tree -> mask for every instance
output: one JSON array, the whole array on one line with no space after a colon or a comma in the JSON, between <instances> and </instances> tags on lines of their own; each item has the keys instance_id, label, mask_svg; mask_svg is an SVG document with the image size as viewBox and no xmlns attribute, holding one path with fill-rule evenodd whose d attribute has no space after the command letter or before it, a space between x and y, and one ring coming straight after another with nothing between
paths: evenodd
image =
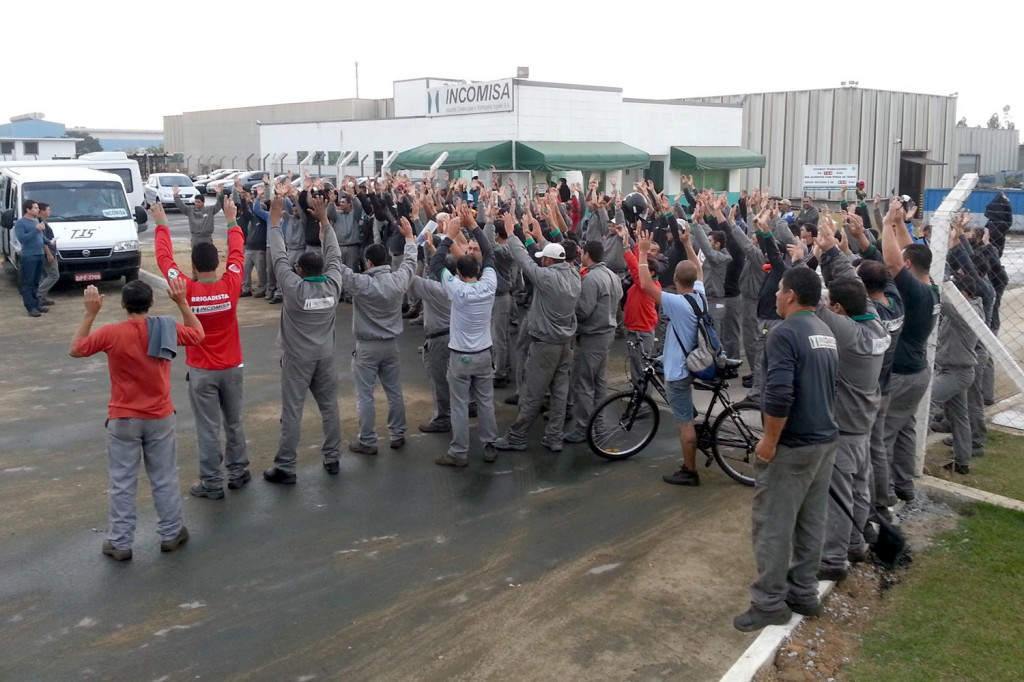
<instances>
[{"instance_id":1,"label":"tree","mask_svg":"<svg viewBox=\"0 0 1024 682\"><path fill-rule=\"evenodd\" d=\"M163 145L157 146L152 146L145 148L145 153L149 154L160 155L164 155L165 151Z\"/></svg>"},{"instance_id":2,"label":"tree","mask_svg":"<svg viewBox=\"0 0 1024 682\"><path fill-rule=\"evenodd\" d=\"M75 137L82 138L76 142L76 156L80 156L87 153L98 152L103 151L101 142L87 133L66 133L64 137Z\"/></svg>"},{"instance_id":3,"label":"tree","mask_svg":"<svg viewBox=\"0 0 1024 682\"><path fill-rule=\"evenodd\" d=\"M987 128L992 129L997 129L1001 128L1001 125L998 113L993 113L987 123Z\"/></svg>"},{"instance_id":4,"label":"tree","mask_svg":"<svg viewBox=\"0 0 1024 682\"><path fill-rule=\"evenodd\" d=\"M1009 130L1013 130L1015 127L1010 111L1011 107L1007 104L1002 109L1003 113L1003 117L1004 127Z\"/></svg>"},{"instance_id":5,"label":"tree","mask_svg":"<svg viewBox=\"0 0 1024 682\"><path fill-rule=\"evenodd\" d=\"M968 127L967 121L966 117L962 117L956 124L956 127L960 128L964 128Z\"/></svg>"}]
</instances>

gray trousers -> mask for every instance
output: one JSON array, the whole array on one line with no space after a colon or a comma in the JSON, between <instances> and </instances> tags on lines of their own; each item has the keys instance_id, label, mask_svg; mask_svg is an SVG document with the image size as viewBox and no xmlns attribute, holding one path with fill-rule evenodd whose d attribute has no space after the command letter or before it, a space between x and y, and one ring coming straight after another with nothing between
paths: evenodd
<instances>
[{"instance_id":1,"label":"gray trousers","mask_svg":"<svg viewBox=\"0 0 1024 682\"><path fill-rule=\"evenodd\" d=\"M352 362L352 371L356 387L357 408L359 421L359 442L364 445L375 446L377 441L375 426L376 413L375 409L374 388L378 378L385 392L388 404L387 427L391 441L405 437L407 425L403 394L400 379L399 353L396 339L372 341L357 340Z\"/></svg>"},{"instance_id":2,"label":"gray trousers","mask_svg":"<svg viewBox=\"0 0 1024 682\"><path fill-rule=\"evenodd\" d=\"M300 438L300 431L307 389L312 394L318 406L321 416L324 439L321 449L324 463L338 462L340 457L341 428L338 404L337 376L334 355L318 360L305 360L285 353L281 360L282 373L281 386L282 407L279 446L274 462L277 468L288 473L295 473L297 455L296 451Z\"/></svg>"},{"instance_id":3,"label":"gray trousers","mask_svg":"<svg viewBox=\"0 0 1024 682\"><path fill-rule=\"evenodd\" d=\"M880 397L878 409L872 428L869 443L872 474L871 489L871 498L873 510L877 511L884 507L888 507L890 503L891 486L890 481L890 460L886 446L885 435L886 416L890 398L890 394L885 394Z\"/></svg>"},{"instance_id":4,"label":"gray trousers","mask_svg":"<svg viewBox=\"0 0 1024 682\"><path fill-rule=\"evenodd\" d=\"M644 374L645 366L641 351L651 356L654 346L654 333L634 330L630 330L627 337L629 342L634 342L639 343L639 347L634 349L630 348L630 380L634 387L638 387ZM650 389L648 386L648 393Z\"/></svg>"},{"instance_id":5,"label":"gray trousers","mask_svg":"<svg viewBox=\"0 0 1024 682\"><path fill-rule=\"evenodd\" d=\"M765 343L767 335L771 329L781 323L781 320L771 320L761 319L758 323L758 333L755 340L755 359L753 367L753 373L752 386L748 394L748 398L755 400L760 405L762 387L764 380L764 367L763 360Z\"/></svg>"},{"instance_id":6,"label":"gray trousers","mask_svg":"<svg viewBox=\"0 0 1024 682\"><path fill-rule=\"evenodd\" d=\"M281 292L278 289L277 285L276 274L268 252L267 257L268 266L267 269L267 282L265 291L265 295L268 300L276 296L280 297Z\"/></svg>"},{"instance_id":7,"label":"gray trousers","mask_svg":"<svg viewBox=\"0 0 1024 682\"><path fill-rule=\"evenodd\" d=\"M561 445L570 380L569 374L572 362L572 352L569 341L559 344L544 343L528 336L531 341L529 355L522 364L529 367L529 375L519 389L519 411L516 419L509 428L507 438L510 443L521 444L526 442L529 429L539 415L546 391L550 388L549 418L545 431L545 443Z\"/></svg>"},{"instance_id":8,"label":"gray trousers","mask_svg":"<svg viewBox=\"0 0 1024 682\"><path fill-rule=\"evenodd\" d=\"M450 350L449 357L447 380L451 388L451 413L452 439L448 453L453 459L464 460L468 459L469 441L469 407L471 400L477 405L478 435L481 444L486 445L494 442L498 437L493 397L494 393L493 379L494 375L491 363L491 354L487 351L471 354L462 354Z\"/></svg>"},{"instance_id":9,"label":"gray trousers","mask_svg":"<svg viewBox=\"0 0 1024 682\"><path fill-rule=\"evenodd\" d=\"M943 406L950 423L953 439L953 456L958 464L969 465L971 458L971 430L968 412L968 389L975 383L975 367L940 367L936 369L932 385L932 401Z\"/></svg>"},{"instance_id":10,"label":"gray trousers","mask_svg":"<svg viewBox=\"0 0 1024 682\"><path fill-rule=\"evenodd\" d=\"M575 431L581 434L585 434L595 406L603 400L608 393L607 378L607 370L609 351L614 341L615 331L611 330L599 334L578 336L573 354L573 362L571 374L571 388L570 393L573 397Z\"/></svg>"},{"instance_id":11,"label":"gray trousers","mask_svg":"<svg viewBox=\"0 0 1024 682\"><path fill-rule=\"evenodd\" d=\"M249 292L259 294L264 294L267 289L267 252L263 250L245 249L244 255L242 293ZM252 271L255 267L258 281L258 286L254 288L252 284Z\"/></svg>"},{"instance_id":12,"label":"gray trousers","mask_svg":"<svg viewBox=\"0 0 1024 682\"><path fill-rule=\"evenodd\" d=\"M298 260L303 254L307 252L307 248L308 247L304 246L300 248L287 248L287 253L289 264L293 267L297 264Z\"/></svg>"},{"instance_id":13,"label":"gray trousers","mask_svg":"<svg viewBox=\"0 0 1024 682\"><path fill-rule=\"evenodd\" d=\"M925 369L914 374L892 374L890 385L890 399L885 421L885 445L889 458L891 491L912 493L914 489L914 479L916 475L916 411L931 381L931 373Z\"/></svg>"},{"instance_id":14,"label":"gray trousers","mask_svg":"<svg viewBox=\"0 0 1024 682\"><path fill-rule=\"evenodd\" d=\"M158 518L157 531L162 541L175 538L183 524L183 516L179 477L177 471L175 431L176 420L174 414L162 419L145 419L131 418L109 419L107 423L108 464L110 477L109 504L109 527L108 538L116 549L131 549L136 525L136 497L140 462L144 464L150 484L154 505Z\"/></svg>"},{"instance_id":15,"label":"gray trousers","mask_svg":"<svg viewBox=\"0 0 1024 682\"><path fill-rule=\"evenodd\" d=\"M979 350L979 367L984 367L982 374L983 379L981 387L982 395L984 403L990 403L994 402L995 396L995 372L994 361L985 350L986 363L983 366L980 361L981 353Z\"/></svg>"},{"instance_id":16,"label":"gray trousers","mask_svg":"<svg viewBox=\"0 0 1024 682\"><path fill-rule=\"evenodd\" d=\"M243 382L243 368L240 366L222 370L212 370L190 367L187 376L189 399L195 424L199 465L199 479L207 489L222 488L223 481L221 465L225 463L229 480L236 480L243 475L249 464L242 420ZM225 447L222 455L220 441L220 425L222 418L225 432Z\"/></svg>"},{"instance_id":17,"label":"gray trousers","mask_svg":"<svg viewBox=\"0 0 1024 682\"><path fill-rule=\"evenodd\" d=\"M817 574L824 543L828 490L837 444L833 442L796 448L779 445L774 460L767 464L755 458L755 491L752 507L752 526L753 546L758 576L750 587L752 605L763 611L776 611L785 607L784 602L807 604L817 601Z\"/></svg>"},{"instance_id":18,"label":"gray trousers","mask_svg":"<svg viewBox=\"0 0 1024 682\"><path fill-rule=\"evenodd\" d=\"M43 278L38 287L38 297L45 297L52 288L59 280L59 261L55 258L50 262L46 261L44 257L43 268Z\"/></svg>"},{"instance_id":19,"label":"gray trousers","mask_svg":"<svg viewBox=\"0 0 1024 682\"><path fill-rule=\"evenodd\" d=\"M752 299L744 297L741 300L742 309L741 332L744 353L746 357L748 373L753 373L757 358L756 344L759 330L757 314L758 299Z\"/></svg>"},{"instance_id":20,"label":"gray trousers","mask_svg":"<svg viewBox=\"0 0 1024 682\"><path fill-rule=\"evenodd\" d=\"M512 357L512 362L514 370L517 387L517 394L521 397L525 389L526 380L525 375L527 367L527 360L531 346L534 340L528 333L527 326L525 319L520 325L518 334L516 339L515 352Z\"/></svg>"},{"instance_id":21,"label":"gray trousers","mask_svg":"<svg viewBox=\"0 0 1024 682\"><path fill-rule=\"evenodd\" d=\"M742 333L741 329L742 307L742 299L739 295L718 300L725 306L721 324L718 328L724 350L729 358L736 359L741 359L741 345ZM716 318L716 326L719 324Z\"/></svg>"},{"instance_id":22,"label":"gray trousers","mask_svg":"<svg viewBox=\"0 0 1024 682\"><path fill-rule=\"evenodd\" d=\"M833 468L831 474L831 487L841 499L846 510L852 512L857 524L852 523L849 517L829 495L827 506L827 519L825 540L821 564L831 568L846 568L848 550L864 548L866 544L863 534L870 512L870 491L871 465L869 453L870 434L852 435L840 434Z\"/></svg>"},{"instance_id":23,"label":"gray trousers","mask_svg":"<svg viewBox=\"0 0 1024 682\"><path fill-rule=\"evenodd\" d=\"M513 305L512 297L508 294L495 295L491 323L491 327L494 373L497 378L507 378L511 371L511 359L510 354L512 345L511 322L511 312Z\"/></svg>"},{"instance_id":24,"label":"gray trousers","mask_svg":"<svg viewBox=\"0 0 1024 682\"><path fill-rule=\"evenodd\" d=\"M448 379L449 352L448 345L450 338L449 334L444 335L426 340L424 347L423 360L430 384L434 403L434 411L431 421L440 426L450 426L451 400Z\"/></svg>"},{"instance_id":25,"label":"gray trousers","mask_svg":"<svg viewBox=\"0 0 1024 682\"><path fill-rule=\"evenodd\" d=\"M342 263L354 271L359 272L359 262L361 257L362 247L359 243L352 245L344 245L340 246Z\"/></svg>"},{"instance_id":26,"label":"gray trousers","mask_svg":"<svg viewBox=\"0 0 1024 682\"><path fill-rule=\"evenodd\" d=\"M987 425L984 412L984 387L988 379L986 372L991 363L991 359L987 350L979 344L977 353L978 361L975 380L969 388L967 396L971 435L972 456L984 453L987 437Z\"/></svg>"}]
</instances>

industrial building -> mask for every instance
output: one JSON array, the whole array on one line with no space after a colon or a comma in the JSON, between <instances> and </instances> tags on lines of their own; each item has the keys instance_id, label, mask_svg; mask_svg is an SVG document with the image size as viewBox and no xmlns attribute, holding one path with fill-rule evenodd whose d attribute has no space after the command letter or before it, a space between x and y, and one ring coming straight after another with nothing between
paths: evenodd
<instances>
[{"instance_id":1,"label":"industrial building","mask_svg":"<svg viewBox=\"0 0 1024 682\"><path fill-rule=\"evenodd\" d=\"M42 113L35 112L11 117L9 123L0 125L0 160L9 161L72 159L76 157L76 146L77 138L67 136L66 126L60 123L45 121Z\"/></svg>"},{"instance_id":2,"label":"industrial building","mask_svg":"<svg viewBox=\"0 0 1024 682\"><path fill-rule=\"evenodd\" d=\"M103 151L122 151L128 154L141 153L149 149L163 147L164 132L161 130L112 129L77 127L73 127L67 130L70 135L78 137L90 136L99 142Z\"/></svg>"}]
</instances>

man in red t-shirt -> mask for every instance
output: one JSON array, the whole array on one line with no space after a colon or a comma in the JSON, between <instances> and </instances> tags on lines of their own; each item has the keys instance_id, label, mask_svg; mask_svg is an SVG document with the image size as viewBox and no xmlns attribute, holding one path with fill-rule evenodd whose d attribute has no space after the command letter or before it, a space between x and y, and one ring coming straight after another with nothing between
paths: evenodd
<instances>
[{"instance_id":1,"label":"man in red t-shirt","mask_svg":"<svg viewBox=\"0 0 1024 682\"><path fill-rule=\"evenodd\" d=\"M173 346L196 346L205 338L202 326L187 304L185 282L173 281L168 293L180 310L184 325L166 317L149 318L148 312L153 302L153 289L144 282L137 280L123 286L121 303L127 314L127 321L90 331L104 300L94 285L85 289L85 315L71 342L69 353L74 358L88 357L100 352L107 353L111 388L106 426L110 483L109 494L109 537L103 544L103 554L119 561L131 559L136 519L135 501L140 461L144 462L158 518L158 533L161 538L161 552L174 551L188 540L188 531L184 525L179 480L177 474L174 409L170 396L170 359L175 353Z\"/></svg>"},{"instance_id":2,"label":"man in red t-shirt","mask_svg":"<svg viewBox=\"0 0 1024 682\"><path fill-rule=\"evenodd\" d=\"M657 304L640 287L639 263L636 253L636 248L630 250L628 230L623 226L617 226L618 234L623 239L624 257L634 284L627 290L624 311L624 319L628 340L633 346L630 350L630 377L633 385L638 387L644 373L643 353L650 355L653 351L655 339L655 331L659 318ZM655 278L654 283L660 289L660 282Z\"/></svg>"},{"instance_id":3,"label":"man in red t-shirt","mask_svg":"<svg viewBox=\"0 0 1024 682\"><path fill-rule=\"evenodd\" d=\"M193 274L191 278L184 276L175 261L167 222L162 206L154 205L153 213L156 224L155 245L158 266L169 282L178 279L186 283L188 304L201 321L206 334L203 345L186 348L188 392L195 426L199 464L199 481L190 488L192 496L216 499L224 498L222 463L226 466L229 489L241 489L251 478L242 418L243 378L243 360L237 316L237 307L243 280L244 236L236 221L237 207L228 196L223 203L223 211L228 223L228 249L227 266L222 276L218 276L219 252L213 243L206 242L193 245L191 255ZM225 428L225 446L222 454L220 440L221 418Z\"/></svg>"}]
</instances>

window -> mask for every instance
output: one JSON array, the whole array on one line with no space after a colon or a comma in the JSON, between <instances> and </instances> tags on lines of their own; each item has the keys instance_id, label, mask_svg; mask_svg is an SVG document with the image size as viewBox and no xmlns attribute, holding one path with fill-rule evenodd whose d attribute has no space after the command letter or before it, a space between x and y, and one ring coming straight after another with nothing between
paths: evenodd
<instances>
[{"instance_id":1,"label":"window","mask_svg":"<svg viewBox=\"0 0 1024 682\"><path fill-rule=\"evenodd\" d=\"M384 152L380 151L375 151L373 156L374 158L374 173L378 174L382 172L384 157Z\"/></svg>"},{"instance_id":2,"label":"window","mask_svg":"<svg viewBox=\"0 0 1024 682\"><path fill-rule=\"evenodd\" d=\"M14 141L5 141L0 143L0 153L7 155L14 153Z\"/></svg>"},{"instance_id":3,"label":"window","mask_svg":"<svg viewBox=\"0 0 1024 682\"><path fill-rule=\"evenodd\" d=\"M51 206L51 222L68 222L114 220L131 217L121 183L112 181L91 181L60 181L28 183L23 187L23 196L28 196L37 201L44 201Z\"/></svg>"},{"instance_id":4,"label":"window","mask_svg":"<svg viewBox=\"0 0 1024 682\"><path fill-rule=\"evenodd\" d=\"M116 175L122 180L127 193L132 193L134 189L131 169L127 168L119 168L115 169L99 169Z\"/></svg>"},{"instance_id":5,"label":"window","mask_svg":"<svg viewBox=\"0 0 1024 682\"><path fill-rule=\"evenodd\" d=\"M329 151L327 154L327 165L336 165L341 157L342 153L335 151Z\"/></svg>"},{"instance_id":6,"label":"window","mask_svg":"<svg viewBox=\"0 0 1024 682\"><path fill-rule=\"evenodd\" d=\"M980 173L980 155L976 154L960 154L958 160L958 177L968 173Z\"/></svg>"},{"instance_id":7,"label":"window","mask_svg":"<svg viewBox=\"0 0 1024 682\"><path fill-rule=\"evenodd\" d=\"M39 144L36 140L31 142L27 141L22 144L24 144L24 153L27 155L39 155Z\"/></svg>"},{"instance_id":8,"label":"window","mask_svg":"<svg viewBox=\"0 0 1024 682\"><path fill-rule=\"evenodd\" d=\"M308 151L296 151L296 163L301 164L308 154Z\"/></svg>"}]
</instances>

